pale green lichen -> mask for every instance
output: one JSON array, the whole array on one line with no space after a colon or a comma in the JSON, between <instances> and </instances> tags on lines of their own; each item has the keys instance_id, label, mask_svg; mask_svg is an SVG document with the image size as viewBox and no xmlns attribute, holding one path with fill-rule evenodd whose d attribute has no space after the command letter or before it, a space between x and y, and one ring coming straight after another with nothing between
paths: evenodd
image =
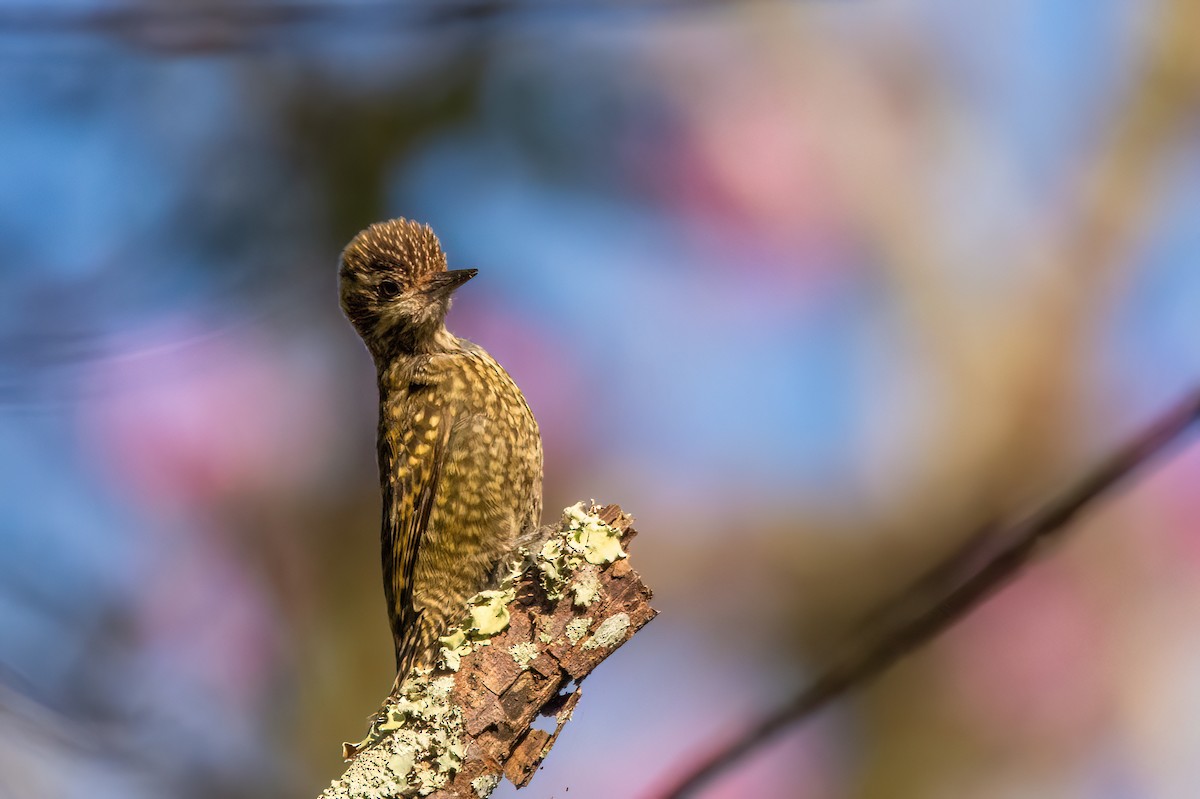
<instances>
[{"instance_id":1,"label":"pale green lichen","mask_svg":"<svg viewBox=\"0 0 1200 799\"><path fill-rule=\"evenodd\" d=\"M553 600L561 597L568 578L564 574L568 569L567 558L564 552L564 543L562 538L552 537L544 543L537 555L537 564L541 577L540 582L548 597Z\"/></svg>"},{"instance_id":2,"label":"pale green lichen","mask_svg":"<svg viewBox=\"0 0 1200 799\"><path fill-rule=\"evenodd\" d=\"M601 648L612 648L623 642L630 625L630 619L627 613L622 612L613 615L603 621L590 639L582 646L586 650Z\"/></svg>"},{"instance_id":3,"label":"pale green lichen","mask_svg":"<svg viewBox=\"0 0 1200 799\"><path fill-rule=\"evenodd\" d=\"M592 568L583 568L570 587L574 595L574 605L578 607L588 607L598 600L601 594L601 587L598 575Z\"/></svg>"},{"instance_id":4,"label":"pale green lichen","mask_svg":"<svg viewBox=\"0 0 1200 799\"><path fill-rule=\"evenodd\" d=\"M454 682L452 677L430 678L427 672L419 671L404 684L399 696L391 700L375 720L366 739L353 747L359 754L342 779L334 782L321 796L325 799L346 799L425 796L445 785L461 766L467 752L461 711L449 701Z\"/></svg>"},{"instance_id":5,"label":"pale green lichen","mask_svg":"<svg viewBox=\"0 0 1200 799\"><path fill-rule=\"evenodd\" d=\"M594 505L584 511L584 503L580 502L564 510L563 526L567 531L567 541L572 549L582 554L586 561L595 565L603 565L628 556L620 545L621 532L602 522L596 513Z\"/></svg>"},{"instance_id":6,"label":"pale green lichen","mask_svg":"<svg viewBox=\"0 0 1200 799\"><path fill-rule=\"evenodd\" d=\"M573 645L578 643L587 633L593 620L589 617L577 617L568 622L565 631L567 637Z\"/></svg>"},{"instance_id":7,"label":"pale green lichen","mask_svg":"<svg viewBox=\"0 0 1200 799\"><path fill-rule=\"evenodd\" d=\"M584 564L603 565L627 556L620 544L621 532L602 522L596 514L597 506L581 502L565 509L560 530L549 538L535 555L522 551L497 589L482 591L468 601L468 611L462 622L440 639L439 667L451 671L458 671L463 657L489 643L490 638L506 630L511 621L508 606L515 597L515 587L531 560L537 567L541 584L550 599L558 600L570 589L575 606L588 607L600 598L601 590L599 577L593 568L583 568ZM545 644L553 641L549 628L538 627L539 639Z\"/></svg>"},{"instance_id":8,"label":"pale green lichen","mask_svg":"<svg viewBox=\"0 0 1200 799\"><path fill-rule=\"evenodd\" d=\"M479 799L487 799L499 784L500 780L499 775L485 774L473 779L470 785Z\"/></svg>"},{"instance_id":9,"label":"pale green lichen","mask_svg":"<svg viewBox=\"0 0 1200 799\"><path fill-rule=\"evenodd\" d=\"M470 602L468 632L476 634L480 637L491 637L503 631L508 627L510 620L508 604L516 596L511 588L507 590L489 590L478 593Z\"/></svg>"},{"instance_id":10,"label":"pale green lichen","mask_svg":"<svg viewBox=\"0 0 1200 799\"><path fill-rule=\"evenodd\" d=\"M535 559L541 578L541 584L550 599L555 600L562 596L572 575L585 562L595 565L604 565L627 556L620 544L621 532L599 520L594 504L586 508L581 502L565 509L560 530L542 545ZM594 601L594 591L590 597L586 587L581 594L589 601ZM581 604L578 591L576 597L577 604Z\"/></svg>"},{"instance_id":11,"label":"pale green lichen","mask_svg":"<svg viewBox=\"0 0 1200 799\"><path fill-rule=\"evenodd\" d=\"M523 562L517 561L498 588L480 592L468 601L468 610L462 622L439 640L442 646L439 655L438 666L450 671L459 671L462 657L490 643L491 638L507 629L511 620L508 604L515 598L515 582L523 572Z\"/></svg>"},{"instance_id":12,"label":"pale green lichen","mask_svg":"<svg viewBox=\"0 0 1200 799\"><path fill-rule=\"evenodd\" d=\"M466 634L461 628L457 628L450 634L439 639L442 646L440 653L438 664L441 668L451 671L457 672L460 667L462 657L470 653L473 649L471 642L469 642Z\"/></svg>"},{"instance_id":13,"label":"pale green lichen","mask_svg":"<svg viewBox=\"0 0 1200 799\"><path fill-rule=\"evenodd\" d=\"M449 676L433 679L427 670L419 670L404 683L399 697L391 700L374 721L365 740L345 749L358 755L341 779L332 782L321 799L366 799L425 796L445 786L462 765L466 752L461 710L448 701L455 679ZM515 599L517 582L533 562L538 571L539 580L549 599L558 600L570 589L576 607L589 607L600 596L600 583L595 568L627 556L620 544L621 532L599 520L596 505L579 503L564 510L562 527L535 553L522 552L498 588L479 593L468 602L468 610L460 624L443 636L438 666L456 672L463 657L489 643L491 638L507 629L511 621L508 606ZM631 620L621 612L603 621L583 648L615 647L624 640ZM528 642L509 647L515 662L525 669L538 655L538 645ZM566 636L575 645L586 637L594 619L586 616L569 621ZM479 797L488 797L499 783L498 775L482 775L470 783ZM550 626L541 623L536 631L543 644L554 640Z\"/></svg>"},{"instance_id":14,"label":"pale green lichen","mask_svg":"<svg viewBox=\"0 0 1200 799\"><path fill-rule=\"evenodd\" d=\"M536 644L529 642L523 642L509 646L509 651L512 656L514 661L524 670L528 668L530 663L537 658L539 652Z\"/></svg>"}]
</instances>

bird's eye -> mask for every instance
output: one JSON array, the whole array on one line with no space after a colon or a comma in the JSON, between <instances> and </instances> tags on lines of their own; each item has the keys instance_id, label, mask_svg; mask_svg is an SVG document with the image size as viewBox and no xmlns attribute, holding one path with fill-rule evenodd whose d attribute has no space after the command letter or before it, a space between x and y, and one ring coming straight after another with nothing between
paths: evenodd
<instances>
[{"instance_id":1,"label":"bird's eye","mask_svg":"<svg viewBox=\"0 0 1200 799\"><path fill-rule=\"evenodd\" d=\"M401 293L401 289L399 285L396 281L389 279L385 279L379 283L379 292L382 297L386 299L392 299L396 297Z\"/></svg>"}]
</instances>

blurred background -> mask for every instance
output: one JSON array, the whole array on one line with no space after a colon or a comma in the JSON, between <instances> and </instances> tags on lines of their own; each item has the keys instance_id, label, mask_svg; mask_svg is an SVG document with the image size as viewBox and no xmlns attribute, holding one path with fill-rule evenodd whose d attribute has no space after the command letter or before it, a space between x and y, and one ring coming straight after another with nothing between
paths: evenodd
<instances>
[{"instance_id":1,"label":"blurred background","mask_svg":"<svg viewBox=\"0 0 1200 799\"><path fill-rule=\"evenodd\" d=\"M489 348L523 388L545 435L547 521L579 498L620 503L639 520L633 562L656 592L661 617L587 680L584 700L525 797L633 797L794 692L894 594L985 521L1031 507L1140 426L1200 378L1200 5L1188 0L745 2L595 0L477 3L158 3L0 2L0 798L312 797L341 771L340 741L358 739L393 675L379 573L373 365L336 305L338 251L369 222L402 214L432 223L455 266L481 270L452 310L451 329ZM1193 440L1100 506L1066 543L957 628L859 694L762 750L704 796L838 798L1195 797L1200 783L1200 451Z\"/></svg>"}]
</instances>

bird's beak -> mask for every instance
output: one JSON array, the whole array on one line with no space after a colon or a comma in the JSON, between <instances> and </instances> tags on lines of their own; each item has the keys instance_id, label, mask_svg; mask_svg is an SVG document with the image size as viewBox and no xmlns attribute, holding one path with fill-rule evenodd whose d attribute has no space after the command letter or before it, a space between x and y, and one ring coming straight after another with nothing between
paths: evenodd
<instances>
[{"instance_id":1,"label":"bird's beak","mask_svg":"<svg viewBox=\"0 0 1200 799\"><path fill-rule=\"evenodd\" d=\"M451 270L436 274L430 278L425 290L426 293L443 296L448 296L459 287L476 275L478 270L474 269L465 269L461 270Z\"/></svg>"}]
</instances>

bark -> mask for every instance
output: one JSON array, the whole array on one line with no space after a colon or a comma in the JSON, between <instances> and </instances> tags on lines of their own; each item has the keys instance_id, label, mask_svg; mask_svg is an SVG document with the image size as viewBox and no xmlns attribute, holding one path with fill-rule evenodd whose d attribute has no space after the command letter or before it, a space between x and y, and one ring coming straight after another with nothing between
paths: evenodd
<instances>
[{"instance_id":1,"label":"bark","mask_svg":"<svg viewBox=\"0 0 1200 799\"><path fill-rule=\"evenodd\" d=\"M410 796L449 797L487 797L503 776L520 787L527 784L556 741L581 696L580 682L657 613L649 604L652 594L624 555L609 563L596 564L580 555L561 574L558 596L536 564L528 566L513 583L514 596L507 602L508 626L462 657L457 671L439 667L403 699L386 703L371 736L363 744L346 746L345 754L353 760L346 772L321 795L330 798ZM630 517L614 504L592 510L606 526L616 530L624 550L636 534ZM531 728L539 717L556 717L554 733ZM415 748L404 741L433 741L428 746ZM556 536L565 541L566 522Z\"/></svg>"}]
</instances>

